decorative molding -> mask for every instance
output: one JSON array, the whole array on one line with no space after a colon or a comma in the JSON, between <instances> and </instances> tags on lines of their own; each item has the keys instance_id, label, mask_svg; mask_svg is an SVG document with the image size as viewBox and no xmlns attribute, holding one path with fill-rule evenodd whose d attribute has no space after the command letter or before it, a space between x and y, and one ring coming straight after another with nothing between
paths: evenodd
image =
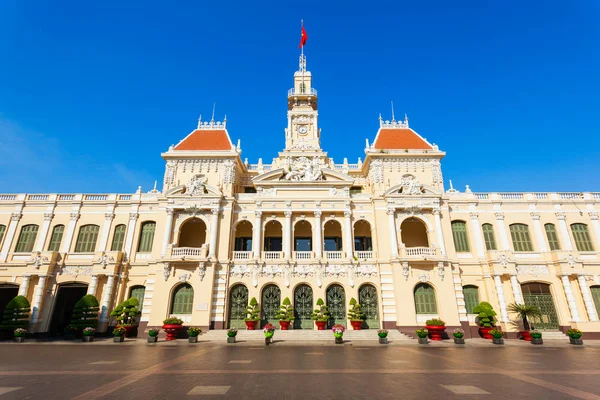
<instances>
[{"instance_id":1,"label":"decorative molding","mask_svg":"<svg viewBox=\"0 0 600 400\"><path fill-rule=\"evenodd\" d=\"M325 269L325 276L327 277L331 277L335 279L339 278L340 277L345 277L347 274L347 270L344 266L340 265L332 264L328 264Z\"/></svg>"},{"instance_id":2,"label":"decorative molding","mask_svg":"<svg viewBox=\"0 0 600 400\"><path fill-rule=\"evenodd\" d=\"M139 214L136 212L130 212L129 215L129 220L131 221L135 221L139 218Z\"/></svg>"},{"instance_id":3,"label":"decorative molding","mask_svg":"<svg viewBox=\"0 0 600 400\"><path fill-rule=\"evenodd\" d=\"M410 275L410 267L408 262L402 262L403 276L407 282Z\"/></svg>"},{"instance_id":4,"label":"decorative molding","mask_svg":"<svg viewBox=\"0 0 600 400\"><path fill-rule=\"evenodd\" d=\"M543 265L516 265L517 275L531 275L535 277L535 276L544 275L549 275L549 271L547 266Z\"/></svg>"},{"instance_id":5,"label":"decorative molding","mask_svg":"<svg viewBox=\"0 0 600 400\"><path fill-rule=\"evenodd\" d=\"M505 217L504 213L499 212L495 212L497 213L494 213L496 219L499 220L504 220L505 218Z\"/></svg>"},{"instance_id":6,"label":"decorative molding","mask_svg":"<svg viewBox=\"0 0 600 400\"><path fill-rule=\"evenodd\" d=\"M565 260L569 266L569 267L574 268L576 263L575 256L574 258L573 254L568 254L565 258Z\"/></svg>"},{"instance_id":7,"label":"decorative molding","mask_svg":"<svg viewBox=\"0 0 600 400\"><path fill-rule=\"evenodd\" d=\"M555 213L555 214L558 220L566 220L566 213L562 212L559 212Z\"/></svg>"},{"instance_id":8,"label":"decorative molding","mask_svg":"<svg viewBox=\"0 0 600 400\"><path fill-rule=\"evenodd\" d=\"M588 214L591 220L599 220L599 213L597 212L589 212Z\"/></svg>"},{"instance_id":9,"label":"decorative molding","mask_svg":"<svg viewBox=\"0 0 600 400\"><path fill-rule=\"evenodd\" d=\"M323 180L323 172L322 172L318 157L314 157L310 159L307 157L303 156L294 158L288 157L286 160L286 172L281 179L288 181L305 181L303 182L319 181Z\"/></svg>"},{"instance_id":10,"label":"decorative molding","mask_svg":"<svg viewBox=\"0 0 600 400\"><path fill-rule=\"evenodd\" d=\"M443 281L445 276L444 262L438 262L438 275L441 281Z\"/></svg>"},{"instance_id":11,"label":"decorative molding","mask_svg":"<svg viewBox=\"0 0 600 400\"><path fill-rule=\"evenodd\" d=\"M171 267L170 263L165 263L163 269L163 273L164 279L166 282L169 278L171 274Z\"/></svg>"},{"instance_id":12,"label":"decorative molding","mask_svg":"<svg viewBox=\"0 0 600 400\"><path fill-rule=\"evenodd\" d=\"M359 264L356 268L356 275L360 277L373 277L377 276L378 272L376 266L372 264Z\"/></svg>"},{"instance_id":13,"label":"decorative molding","mask_svg":"<svg viewBox=\"0 0 600 400\"><path fill-rule=\"evenodd\" d=\"M185 194L188 194L190 196L199 196L205 194L207 194L206 185L208 178L201 174L197 174L193 176L185 187Z\"/></svg>"},{"instance_id":14,"label":"decorative molding","mask_svg":"<svg viewBox=\"0 0 600 400\"><path fill-rule=\"evenodd\" d=\"M91 276L93 271L93 267L91 266L63 266L60 271L60 275L69 276Z\"/></svg>"},{"instance_id":15,"label":"decorative molding","mask_svg":"<svg viewBox=\"0 0 600 400\"><path fill-rule=\"evenodd\" d=\"M49 258L40 254L42 253L38 251L30 258L28 262L32 264L36 269L38 269L45 263L49 262Z\"/></svg>"},{"instance_id":16,"label":"decorative molding","mask_svg":"<svg viewBox=\"0 0 600 400\"><path fill-rule=\"evenodd\" d=\"M505 254L500 254L497 260L497 261L503 268L507 268L509 263L508 256Z\"/></svg>"},{"instance_id":17,"label":"decorative molding","mask_svg":"<svg viewBox=\"0 0 600 400\"><path fill-rule=\"evenodd\" d=\"M108 265L110 263L111 263L115 262L115 258L106 254L106 252L102 252L101 256L97 259L95 261L96 263L100 263L103 267L105 270Z\"/></svg>"},{"instance_id":18,"label":"decorative molding","mask_svg":"<svg viewBox=\"0 0 600 400\"><path fill-rule=\"evenodd\" d=\"M429 274L425 272L424 272L420 274L419 278L420 282L425 283L429 281L430 279Z\"/></svg>"},{"instance_id":19,"label":"decorative molding","mask_svg":"<svg viewBox=\"0 0 600 400\"><path fill-rule=\"evenodd\" d=\"M473 220L478 220L479 214L475 212L471 212L470 214L470 218Z\"/></svg>"},{"instance_id":20,"label":"decorative molding","mask_svg":"<svg viewBox=\"0 0 600 400\"><path fill-rule=\"evenodd\" d=\"M54 215L52 212L48 212L50 213L44 213L44 221L51 221L53 219Z\"/></svg>"},{"instance_id":21,"label":"decorative molding","mask_svg":"<svg viewBox=\"0 0 600 400\"><path fill-rule=\"evenodd\" d=\"M188 281L191 278L192 274L183 274L178 277L179 282L183 283Z\"/></svg>"},{"instance_id":22,"label":"decorative molding","mask_svg":"<svg viewBox=\"0 0 600 400\"><path fill-rule=\"evenodd\" d=\"M530 214L532 218L532 220L536 221L540 220L540 214L537 212L534 212L530 213Z\"/></svg>"}]
</instances>

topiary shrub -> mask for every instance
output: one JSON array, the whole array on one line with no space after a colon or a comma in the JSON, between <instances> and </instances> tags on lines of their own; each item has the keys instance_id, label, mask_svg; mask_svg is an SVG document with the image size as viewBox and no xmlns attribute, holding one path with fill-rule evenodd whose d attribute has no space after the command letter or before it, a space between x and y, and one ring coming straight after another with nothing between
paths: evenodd
<instances>
[{"instance_id":1,"label":"topiary shrub","mask_svg":"<svg viewBox=\"0 0 600 400\"><path fill-rule=\"evenodd\" d=\"M287 296L283 302L276 316L277 320L287 322L293 321L294 319L294 311L290 300Z\"/></svg>"},{"instance_id":2,"label":"topiary shrub","mask_svg":"<svg viewBox=\"0 0 600 400\"><path fill-rule=\"evenodd\" d=\"M119 325L124 325L129 326L134 325L135 321L135 317L141 314L141 312L138 308L139 304L138 298L133 297L129 299L124 301L115 308L110 314L111 316L115 318Z\"/></svg>"},{"instance_id":3,"label":"topiary shrub","mask_svg":"<svg viewBox=\"0 0 600 400\"><path fill-rule=\"evenodd\" d=\"M18 295L11 300L9 302L5 308L1 324L0 325L0 330L13 332L17 328L27 329L29 325L30 310L31 312L30 304L26 297Z\"/></svg>"},{"instance_id":4,"label":"topiary shrub","mask_svg":"<svg viewBox=\"0 0 600 400\"><path fill-rule=\"evenodd\" d=\"M88 327L95 328L98 323L99 302L93 295L89 294L84 296L75 304L71 320L69 327L73 330L77 330L78 331Z\"/></svg>"},{"instance_id":5,"label":"topiary shrub","mask_svg":"<svg viewBox=\"0 0 600 400\"><path fill-rule=\"evenodd\" d=\"M260 319L260 306L258 302L254 296L247 307L245 321L259 321Z\"/></svg>"},{"instance_id":6,"label":"topiary shrub","mask_svg":"<svg viewBox=\"0 0 600 400\"><path fill-rule=\"evenodd\" d=\"M349 304L351 307L348 312L348 319L351 321L364 321L365 318L365 314L363 313L361 309L361 305L357 302L355 298L351 298Z\"/></svg>"},{"instance_id":7,"label":"topiary shrub","mask_svg":"<svg viewBox=\"0 0 600 400\"><path fill-rule=\"evenodd\" d=\"M486 302L480 302L479 305L475 306L473 311L477 316L476 321L479 326L487 328L495 326L495 320L496 313L493 309L490 303Z\"/></svg>"},{"instance_id":8,"label":"topiary shrub","mask_svg":"<svg viewBox=\"0 0 600 400\"><path fill-rule=\"evenodd\" d=\"M318 308L314 309L314 310L311 315L311 319L316 321L323 322L327 322L331 317L327 307L324 302L323 299L319 298L316 304Z\"/></svg>"}]
</instances>

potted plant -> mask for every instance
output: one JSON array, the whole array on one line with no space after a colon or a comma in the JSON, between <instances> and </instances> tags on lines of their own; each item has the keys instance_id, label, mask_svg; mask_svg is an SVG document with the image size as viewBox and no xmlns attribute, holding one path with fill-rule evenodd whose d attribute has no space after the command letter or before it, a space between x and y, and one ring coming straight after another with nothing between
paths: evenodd
<instances>
[{"instance_id":1,"label":"potted plant","mask_svg":"<svg viewBox=\"0 0 600 400\"><path fill-rule=\"evenodd\" d=\"M489 332L492 337L492 340L493 344L499 345L503 345L504 343L503 335L504 335L503 331L499 329L493 329Z\"/></svg>"},{"instance_id":2,"label":"potted plant","mask_svg":"<svg viewBox=\"0 0 600 400\"><path fill-rule=\"evenodd\" d=\"M495 319L496 313L493 309L490 303L486 302L481 302L476 306L474 307L473 312L477 315L476 322L479 326L479 332L480 336L486 339L492 339L490 332L495 326Z\"/></svg>"},{"instance_id":3,"label":"potted plant","mask_svg":"<svg viewBox=\"0 0 600 400\"><path fill-rule=\"evenodd\" d=\"M247 306L245 322L247 330L255 330L256 323L260 320L260 307L255 297L254 296L251 300L249 305Z\"/></svg>"},{"instance_id":4,"label":"potted plant","mask_svg":"<svg viewBox=\"0 0 600 400\"><path fill-rule=\"evenodd\" d=\"M344 343L343 339L343 335L345 330L344 326L340 324L336 324L332 326L332 331L334 335L336 345L337 344L342 344Z\"/></svg>"},{"instance_id":5,"label":"potted plant","mask_svg":"<svg viewBox=\"0 0 600 400\"><path fill-rule=\"evenodd\" d=\"M420 328L420 329L415 330L415 334L417 335L419 344L428 344L428 338L427 340L428 334L428 330L424 328Z\"/></svg>"},{"instance_id":6,"label":"potted plant","mask_svg":"<svg viewBox=\"0 0 600 400\"><path fill-rule=\"evenodd\" d=\"M465 344L464 335L464 330L460 328L456 328L453 333L454 341L455 344Z\"/></svg>"},{"instance_id":7,"label":"potted plant","mask_svg":"<svg viewBox=\"0 0 600 400\"><path fill-rule=\"evenodd\" d=\"M357 302L355 298L351 298L349 305L351 306L348 312L348 318L350 321L353 330L360 330L365 318L365 314L361 310L361 305Z\"/></svg>"},{"instance_id":8,"label":"potted plant","mask_svg":"<svg viewBox=\"0 0 600 400\"><path fill-rule=\"evenodd\" d=\"M388 340L387 337L389 332L385 329L381 329L377 331L377 333L379 337L379 343L382 344L388 344Z\"/></svg>"},{"instance_id":9,"label":"potted plant","mask_svg":"<svg viewBox=\"0 0 600 400\"><path fill-rule=\"evenodd\" d=\"M537 318L541 318L541 313L538 307L532 305L520 304L516 303L512 303L508 305L507 310L512 313L518 314L522 321L523 326L523 330L519 330L521 338L526 341L531 341L530 326L529 319Z\"/></svg>"},{"instance_id":10,"label":"potted plant","mask_svg":"<svg viewBox=\"0 0 600 400\"><path fill-rule=\"evenodd\" d=\"M445 322L440 319L435 318L426 321L426 329L428 330L430 339L437 341L441 341L446 328L445 327Z\"/></svg>"},{"instance_id":11,"label":"potted plant","mask_svg":"<svg viewBox=\"0 0 600 400\"><path fill-rule=\"evenodd\" d=\"M583 345L583 340L580 338L583 336L583 332L581 330L572 328L566 332L570 339L570 344L577 345Z\"/></svg>"},{"instance_id":12,"label":"potted plant","mask_svg":"<svg viewBox=\"0 0 600 400\"><path fill-rule=\"evenodd\" d=\"M137 326L136 321L136 317L141 314L141 310L138 309L139 303L137 298L133 297L124 301L115 308L110 314L110 315L116 319L117 323L117 327L121 327L125 328L127 332L126 337L133 337L137 336L136 332Z\"/></svg>"},{"instance_id":13,"label":"potted plant","mask_svg":"<svg viewBox=\"0 0 600 400\"><path fill-rule=\"evenodd\" d=\"M281 305L276 317L279 321L280 326L281 330L288 330L290 322L294 320L294 311L290 300L287 296L283 301L282 305Z\"/></svg>"},{"instance_id":14,"label":"potted plant","mask_svg":"<svg viewBox=\"0 0 600 400\"><path fill-rule=\"evenodd\" d=\"M147 342L150 343L156 343L158 339L159 330L154 328L153 329L149 329L148 334Z\"/></svg>"},{"instance_id":15,"label":"potted plant","mask_svg":"<svg viewBox=\"0 0 600 400\"><path fill-rule=\"evenodd\" d=\"M30 304L26 297L22 296L16 296L8 302L5 308L1 323L0 324L0 331L12 332L15 333L16 329L27 329L29 325L30 308ZM24 335L19 340L21 343L24 339ZM17 336L15 335L15 341L17 341Z\"/></svg>"},{"instance_id":16,"label":"potted plant","mask_svg":"<svg viewBox=\"0 0 600 400\"><path fill-rule=\"evenodd\" d=\"M127 331L126 330L125 328L121 327L116 327L113 331L113 342L123 342Z\"/></svg>"},{"instance_id":17,"label":"potted plant","mask_svg":"<svg viewBox=\"0 0 600 400\"><path fill-rule=\"evenodd\" d=\"M274 335L275 331L275 327L272 323L267 323L263 328L263 330L265 338L265 344L268 345L272 343L272 339Z\"/></svg>"},{"instance_id":18,"label":"potted plant","mask_svg":"<svg viewBox=\"0 0 600 400\"><path fill-rule=\"evenodd\" d=\"M26 329L22 328L18 328L14 330L14 342L21 343L25 341L25 337L27 332Z\"/></svg>"},{"instance_id":19,"label":"potted plant","mask_svg":"<svg viewBox=\"0 0 600 400\"><path fill-rule=\"evenodd\" d=\"M98 319L99 305L98 300L92 294L84 296L75 304L69 326L74 335L77 337L82 334L83 329L88 327L92 328L96 328L98 324Z\"/></svg>"},{"instance_id":20,"label":"potted plant","mask_svg":"<svg viewBox=\"0 0 600 400\"><path fill-rule=\"evenodd\" d=\"M96 330L96 329L89 327L85 327L82 332L83 334L82 338L83 342L93 342Z\"/></svg>"},{"instance_id":21,"label":"potted plant","mask_svg":"<svg viewBox=\"0 0 600 400\"><path fill-rule=\"evenodd\" d=\"M319 308L315 309L311 315L311 319L314 320L318 330L325 330L327 323L331 317L327 307L324 302L322 298L319 298L316 303Z\"/></svg>"},{"instance_id":22,"label":"potted plant","mask_svg":"<svg viewBox=\"0 0 600 400\"><path fill-rule=\"evenodd\" d=\"M196 327L189 327L187 331L189 337L188 340L189 343L197 343L198 339L198 335L201 333L201 329Z\"/></svg>"},{"instance_id":23,"label":"potted plant","mask_svg":"<svg viewBox=\"0 0 600 400\"><path fill-rule=\"evenodd\" d=\"M179 332L183 326L183 322L181 319L174 317L164 319L162 328L166 333L166 340L169 341L176 340Z\"/></svg>"},{"instance_id":24,"label":"potted plant","mask_svg":"<svg viewBox=\"0 0 600 400\"><path fill-rule=\"evenodd\" d=\"M236 337L238 332L236 328L231 328L227 330L227 343L236 343Z\"/></svg>"},{"instance_id":25,"label":"potted plant","mask_svg":"<svg viewBox=\"0 0 600 400\"><path fill-rule=\"evenodd\" d=\"M539 345L543 344L542 333L542 332L535 330L534 330L530 332L531 338L531 343L535 345Z\"/></svg>"}]
</instances>

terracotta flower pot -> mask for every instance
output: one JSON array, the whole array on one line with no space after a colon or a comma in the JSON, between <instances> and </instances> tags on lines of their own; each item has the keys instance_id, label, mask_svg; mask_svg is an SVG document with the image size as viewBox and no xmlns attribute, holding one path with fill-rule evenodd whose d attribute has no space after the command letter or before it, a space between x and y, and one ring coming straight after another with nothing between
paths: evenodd
<instances>
[{"instance_id":1,"label":"terracotta flower pot","mask_svg":"<svg viewBox=\"0 0 600 400\"><path fill-rule=\"evenodd\" d=\"M351 321L351 325L354 331L355 330L361 330L361 325L362 327L363 321L361 320L359 321Z\"/></svg>"},{"instance_id":2,"label":"terracotta flower pot","mask_svg":"<svg viewBox=\"0 0 600 400\"><path fill-rule=\"evenodd\" d=\"M526 330L519 330L520 334L524 341L531 341L531 338L530 331Z\"/></svg>"},{"instance_id":3,"label":"terracotta flower pot","mask_svg":"<svg viewBox=\"0 0 600 400\"><path fill-rule=\"evenodd\" d=\"M137 325L117 325L116 328L123 327L126 331L125 337L128 338L132 338L137 337Z\"/></svg>"},{"instance_id":4,"label":"terracotta flower pot","mask_svg":"<svg viewBox=\"0 0 600 400\"><path fill-rule=\"evenodd\" d=\"M282 330L289 330L290 321L279 321L281 331Z\"/></svg>"},{"instance_id":5,"label":"terracotta flower pot","mask_svg":"<svg viewBox=\"0 0 600 400\"><path fill-rule=\"evenodd\" d=\"M495 328L491 327L480 327L479 329L479 333L482 338L487 339L491 339L493 338L489 332Z\"/></svg>"},{"instance_id":6,"label":"terracotta flower pot","mask_svg":"<svg viewBox=\"0 0 600 400\"><path fill-rule=\"evenodd\" d=\"M170 324L166 324L162 326L162 328L166 333L166 340L169 341L177 339L178 332L182 329L182 325Z\"/></svg>"},{"instance_id":7,"label":"terracotta flower pot","mask_svg":"<svg viewBox=\"0 0 600 400\"><path fill-rule=\"evenodd\" d=\"M245 321L246 326L247 330L255 330L255 328L257 321Z\"/></svg>"},{"instance_id":8,"label":"terracotta flower pot","mask_svg":"<svg viewBox=\"0 0 600 400\"><path fill-rule=\"evenodd\" d=\"M431 340L437 341L441 341L442 339L443 334L446 328L445 326L426 326L427 331L428 329L429 335Z\"/></svg>"},{"instance_id":9,"label":"terracotta flower pot","mask_svg":"<svg viewBox=\"0 0 600 400\"><path fill-rule=\"evenodd\" d=\"M327 323L327 321L315 321L318 330L325 330Z\"/></svg>"}]
</instances>

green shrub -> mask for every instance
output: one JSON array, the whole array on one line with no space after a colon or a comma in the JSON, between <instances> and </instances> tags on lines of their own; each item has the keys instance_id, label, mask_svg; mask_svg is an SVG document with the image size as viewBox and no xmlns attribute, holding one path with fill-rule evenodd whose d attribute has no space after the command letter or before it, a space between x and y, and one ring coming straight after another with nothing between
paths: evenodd
<instances>
[{"instance_id":1,"label":"green shrub","mask_svg":"<svg viewBox=\"0 0 600 400\"><path fill-rule=\"evenodd\" d=\"M365 317L365 315L362 311L361 309L361 305L357 302L355 298L351 298L349 304L351 307L349 311L348 312L348 319L351 321L364 321Z\"/></svg>"},{"instance_id":2,"label":"green shrub","mask_svg":"<svg viewBox=\"0 0 600 400\"><path fill-rule=\"evenodd\" d=\"M126 332L127 332L125 328L122 327L118 327L114 329L112 333L114 337L120 337L125 336Z\"/></svg>"},{"instance_id":3,"label":"green shrub","mask_svg":"<svg viewBox=\"0 0 600 400\"><path fill-rule=\"evenodd\" d=\"M567 330L566 334L567 334L570 338L577 339L581 338L583 336L583 332L581 330L572 328L572 329Z\"/></svg>"},{"instance_id":4,"label":"green shrub","mask_svg":"<svg viewBox=\"0 0 600 400\"><path fill-rule=\"evenodd\" d=\"M148 334L148 336L153 337L154 337L158 336L159 332L159 330L157 329L149 329Z\"/></svg>"},{"instance_id":5,"label":"green shrub","mask_svg":"<svg viewBox=\"0 0 600 400\"><path fill-rule=\"evenodd\" d=\"M138 299L134 297L124 301L115 308L110 314L111 316L115 318L119 325L133 325L135 322L135 317L141 314L141 312L138 307L139 303Z\"/></svg>"},{"instance_id":6,"label":"green shrub","mask_svg":"<svg viewBox=\"0 0 600 400\"><path fill-rule=\"evenodd\" d=\"M287 296L283 302L276 316L276 318L280 321L289 322L294 320L294 311L290 300Z\"/></svg>"},{"instance_id":7,"label":"green shrub","mask_svg":"<svg viewBox=\"0 0 600 400\"><path fill-rule=\"evenodd\" d=\"M201 329L196 327L192 327L188 328L187 332L190 337L196 337L201 333Z\"/></svg>"},{"instance_id":8,"label":"green shrub","mask_svg":"<svg viewBox=\"0 0 600 400\"><path fill-rule=\"evenodd\" d=\"M89 294L84 296L75 304L70 325L70 329L78 331L88 327L95 328L98 324L98 320L99 304L97 299L93 295Z\"/></svg>"},{"instance_id":9,"label":"green shrub","mask_svg":"<svg viewBox=\"0 0 600 400\"><path fill-rule=\"evenodd\" d=\"M443 320L435 318L426 321L426 325L431 326L445 326L446 324Z\"/></svg>"},{"instance_id":10,"label":"green shrub","mask_svg":"<svg viewBox=\"0 0 600 400\"><path fill-rule=\"evenodd\" d=\"M18 328L28 329L30 313L31 310L30 304L26 297L22 296L15 296L6 306L4 312L2 321L0 325L0 330L11 331L11 332Z\"/></svg>"},{"instance_id":11,"label":"green shrub","mask_svg":"<svg viewBox=\"0 0 600 400\"><path fill-rule=\"evenodd\" d=\"M428 330L424 328L420 328L415 331L415 334L420 338L426 338L428 335Z\"/></svg>"},{"instance_id":12,"label":"green shrub","mask_svg":"<svg viewBox=\"0 0 600 400\"><path fill-rule=\"evenodd\" d=\"M504 333L503 332L502 330L498 329L494 329L490 331L491 336L497 339L502 338Z\"/></svg>"},{"instance_id":13,"label":"green shrub","mask_svg":"<svg viewBox=\"0 0 600 400\"><path fill-rule=\"evenodd\" d=\"M495 320L496 313L493 309L490 303L486 302L480 302L479 305L474 307L473 311L477 316L476 321L480 327L485 327L487 328L495 326Z\"/></svg>"},{"instance_id":14,"label":"green shrub","mask_svg":"<svg viewBox=\"0 0 600 400\"><path fill-rule=\"evenodd\" d=\"M321 322L325 322L329 320L331 317L327 307L324 302L323 299L319 298L316 303L318 307L318 308L315 309L311 315L311 319L317 321Z\"/></svg>"},{"instance_id":15,"label":"green shrub","mask_svg":"<svg viewBox=\"0 0 600 400\"><path fill-rule=\"evenodd\" d=\"M164 320L163 321L163 325L183 325L183 320L180 319L175 317L171 317Z\"/></svg>"},{"instance_id":16,"label":"green shrub","mask_svg":"<svg viewBox=\"0 0 600 400\"><path fill-rule=\"evenodd\" d=\"M530 336L533 338L538 339L542 338L542 332L536 330L532 330L534 331L531 331Z\"/></svg>"},{"instance_id":17,"label":"green shrub","mask_svg":"<svg viewBox=\"0 0 600 400\"><path fill-rule=\"evenodd\" d=\"M247 307L245 321L259 321L260 319L260 306L255 297L253 297Z\"/></svg>"}]
</instances>

